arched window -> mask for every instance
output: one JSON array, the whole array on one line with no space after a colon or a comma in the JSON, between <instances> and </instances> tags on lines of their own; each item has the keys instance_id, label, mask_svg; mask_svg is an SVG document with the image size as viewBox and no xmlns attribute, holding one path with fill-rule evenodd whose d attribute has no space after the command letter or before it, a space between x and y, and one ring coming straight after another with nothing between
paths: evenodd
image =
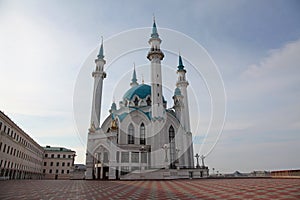
<instances>
[{"instance_id":1,"label":"arched window","mask_svg":"<svg viewBox=\"0 0 300 200\"><path fill-rule=\"evenodd\" d=\"M134 102L135 106L138 106L139 101L137 97L136 96Z\"/></svg>"},{"instance_id":2,"label":"arched window","mask_svg":"<svg viewBox=\"0 0 300 200\"><path fill-rule=\"evenodd\" d=\"M173 168L175 168L176 153L175 140L175 132L173 126L170 126L169 131L169 143L170 147L169 145L170 149L170 166L171 170Z\"/></svg>"},{"instance_id":3,"label":"arched window","mask_svg":"<svg viewBox=\"0 0 300 200\"><path fill-rule=\"evenodd\" d=\"M147 102L147 106L151 106L151 98L149 96L146 101Z\"/></svg>"},{"instance_id":4,"label":"arched window","mask_svg":"<svg viewBox=\"0 0 300 200\"><path fill-rule=\"evenodd\" d=\"M140 143L141 145L145 145L146 144L145 135L145 126L143 122L140 126Z\"/></svg>"},{"instance_id":5,"label":"arched window","mask_svg":"<svg viewBox=\"0 0 300 200\"><path fill-rule=\"evenodd\" d=\"M134 128L132 124L130 124L128 128L128 144L134 144Z\"/></svg>"}]
</instances>

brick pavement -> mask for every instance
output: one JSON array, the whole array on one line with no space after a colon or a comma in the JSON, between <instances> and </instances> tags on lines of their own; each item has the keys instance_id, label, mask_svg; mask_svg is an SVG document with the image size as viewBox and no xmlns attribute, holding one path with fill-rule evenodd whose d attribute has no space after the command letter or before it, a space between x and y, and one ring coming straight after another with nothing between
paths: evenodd
<instances>
[{"instance_id":1,"label":"brick pavement","mask_svg":"<svg viewBox=\"0 0 300 200\"><path fill-rule=\"evenodd\" d=\"M28 199L32 200L39 199L52 199L59 200L78 199L82 200L124 199L205 199L226 199L230 200L247 199L274 199L285 200L300 199L300 179L204 179L200 180L184 180L162 181L94 181L72 180L20 180L0 181L0 200Z\"/></svg>"}]
</instances>

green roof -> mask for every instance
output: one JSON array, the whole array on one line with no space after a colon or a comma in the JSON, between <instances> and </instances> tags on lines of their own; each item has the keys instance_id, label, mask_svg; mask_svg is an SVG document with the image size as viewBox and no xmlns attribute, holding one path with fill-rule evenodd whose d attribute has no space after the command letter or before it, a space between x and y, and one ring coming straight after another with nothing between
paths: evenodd
<instances>
[{"instance_id":1,"label":"green roof","mask_svg":"<svg viewBox=\"0 0 300 200\"><path fill-rule=\"evenodd\" d=\"M63 147L55 147L47 146L42 148L44 148L44 150L51 151L56 151L71 152L76 152L70 149L67 149Z\"/></svg>"},{"instance_id":2,"label":"green roof","mask_svg":"<svg viewBox=\"0 0 300 200\"><path fill-rule=\"evenodd\" d=\"M136 95L140 98L143 99L147 97L149 95L151 95L151 86L150 86L146 84L141 84L136 86L135 86L131 88L124 94L123 98L125 99L132 100L132 97L133 99L134 95Z\"/></svg>"}]
</instances>

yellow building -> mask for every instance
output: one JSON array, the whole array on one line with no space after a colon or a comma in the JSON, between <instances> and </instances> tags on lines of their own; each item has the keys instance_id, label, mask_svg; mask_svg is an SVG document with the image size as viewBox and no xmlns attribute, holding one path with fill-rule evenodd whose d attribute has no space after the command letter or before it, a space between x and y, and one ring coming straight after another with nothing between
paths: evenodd
<instances>
[{"instance_id":1,"label":"yellow building","mask_svg":"<svg viewBox=\"0 0 300 200\"><path fill-rule=\"evenodd\" d=\"M75 156L75 151L61 147L55 147L48 146L44 147L45 154L44 152L43 168L44 178L47 179L70 179L71 177L71 173L74 169L74 161L76 154Z\"/></svg>"}]
</instances>

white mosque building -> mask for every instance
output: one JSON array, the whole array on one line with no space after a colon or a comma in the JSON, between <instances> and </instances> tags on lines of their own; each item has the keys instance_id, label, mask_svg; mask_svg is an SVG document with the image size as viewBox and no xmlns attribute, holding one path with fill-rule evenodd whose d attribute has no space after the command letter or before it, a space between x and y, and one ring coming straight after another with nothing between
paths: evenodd
<instances>
[{"instance_id":1,"label":"white mosque building","mask_svg":"<svg viewBox=\"0 0 300 200\"><path fill-rule=\"evenodd\" d=\"M194 161L192 135L190 127L190 122L188 96L187 89L189 84L186 78L186 72L180 54L177 69L178 80L174 84L174 93L172 107L167 109L167 103L163 96L162 83L161 61L164 59L164 54L160 48L161 40L158 33L155 21L154 20L151 35L149 42L150 47L147 56L150 62L149 69L151 72L151 85L137 82L136 73L135 68L128 88L118 106L113 102L109 111L109 115L100 126L101 107L103 80L107 77L104 68L106 62L104 58L103 41L102 43L99 52L95 61L96 67L92 75L94 79L94 85L92 106L91 123L88 134L86 161L86 179L127 179L152 178L179 178L204 177L208 175L208 167L194 168Z\"/></svg>"}]
</instances>

